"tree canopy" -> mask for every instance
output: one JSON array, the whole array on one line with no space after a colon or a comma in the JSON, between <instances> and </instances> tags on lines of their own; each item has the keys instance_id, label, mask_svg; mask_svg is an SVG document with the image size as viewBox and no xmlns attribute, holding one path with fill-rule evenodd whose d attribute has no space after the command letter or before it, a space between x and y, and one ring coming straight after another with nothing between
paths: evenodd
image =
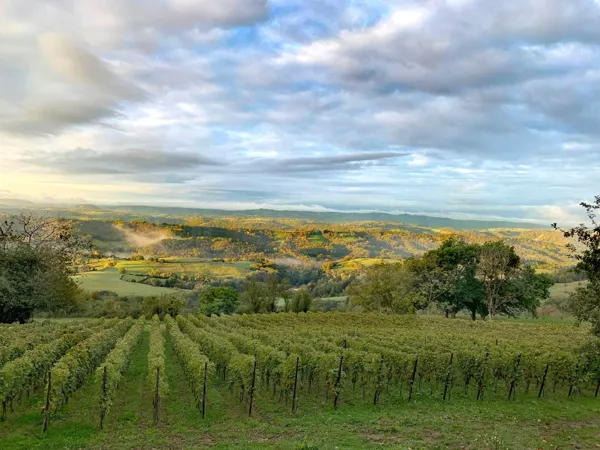
<instances>
[{"instance_id":1,"label":"tree canopy","mask_svg":"<svg viewBox=\"0 0 600 450\"><path fill-rule=\"evenodd\" d=\"M572 243L568 245L578 263L576 267L577 271L585 273L590 282L584 287L579 288L570 296L569 305L572 313L581 321L588 321L592 323L594 333L600 336L600 225L597 220L597 212L600 208L600 195L595 197L593 203L582 202L581 206L586 210L590 225L582 224L567 230L561 230L566 238L577 240L579 247ZM559 229L556 223L552 225L555 229Z\"/></svg>"},{"instance_id":2,"label":"tree canopy","mask_svg":"<svg viewBox=\"0 0 600 450\"><path fill-rule=\"evenodd\" d=\"M37 216L32 214L23 213L16 216L10 216L0 223L0 322L9 323L17 321L23 323L31 318L35 310L45 310L51 312L72 307L78 290L77 286L70 277L72 267L77 258L89 247L88 240L74 232L72 223L67 220Z\"/></svg>"},{"instance_id":3,"label":"tree canopy","mask_svg":"<svg viewBox=\"0 0 600 450\"><path fill-rule=\"evenodd\" d=\"M395 313L408 313L436 304L445 311L447 316L453 316L461 310L467 310L473 319L478 315L491 318L497 315L513 316L525 311L534 314L541 301L549 296L549 288L554 283L549 276L535 273L534 268L523 266L514 248L501 241L490 242L478 245L451 238L442 243L441 247L430 251L420 258L411 258L401 263L387 264L381 263L368 268L365 274L349 288L351 302L367 311L375 311Z\"/></svg>"},{"instance_id":4,"label":"tree canopy","mask_svg":"<svg viewBox=\"0 0 600 450\"><path fill-rule=\"evenodd\" d=\"M211 286L203 289L199 298L200 303L199 312L207 316L225 314L233 314L236 310L238 306L238 292L234 289L230 287L217 287Z\"/></svg>"}]
</instances>

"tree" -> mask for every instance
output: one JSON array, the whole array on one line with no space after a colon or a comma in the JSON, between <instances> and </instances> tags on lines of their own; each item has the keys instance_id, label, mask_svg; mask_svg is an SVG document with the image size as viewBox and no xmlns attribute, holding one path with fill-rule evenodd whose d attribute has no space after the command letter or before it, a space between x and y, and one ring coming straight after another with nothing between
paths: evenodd
<instances>
[{"instance_id":1,"label":"tree","mask_svg":"<svg viewBox=\"0 0 600 450\"><path fill-rule=\"evenodd\" d=\"M9 216L5 221L0 223L0 322L4 323L18 321L22 323L31 318L35 310L43 309L50 312L73 307L78 289L70 277L74 267L80 257L89 247L89 241L74 231L72 222L62 219L37 216L29 212L14 216Z\"/></svg>"},{"instance_id":2,"label":"tree","mask_svg":"<svg viewBox=\"0 0 600 450\"><path fill-rule=\"evenodd\" d=\"M484 243L481 247L478 269L484 286L487 309L490 319L504 310L509 298L503 294L503 290L520 264L520 259L513 247L507 245L502 241Z\"/></svg>"},{"instance_id":3,"label":"tree","mask_svg":"<svg viewBox=\"0 0 600 450\"><path fill-rule=\"evenodd\" d=\"M164 294L159 297L148 297L144 298L143 309L144 315L149 318L156 314L162 319L166 315L170 315L175 318L185 306L185 300L180 296Z\"/></svg>"},{"instance_id":4,"label":"tree","mask_svg":"<svg viewBox=\"0 0 600 450\"><path fill-rule=\"evenodd\" d=\"M237 291L230 287L207 287L201 291L199 301L200 299L199 313L209 316L213 314L232 314L236 311L238 304L238 299L239 295Z\"/></svg>"},{"instance_id":5,"label":"tree","mask_svg":"<svg viewBox=\"0 0 600 450\"><path fill-rule=\"evenodd\" d=\"M308 312L312 304L312 298L310 294L307 289L301 288L296 291L293 296L291 303L291 311L296 313L303 312Z\"/></svg>"},{"instance_id":6,"label":"tree","mask_svg":"<svg viewBox=\"0 0 600 450\"><path fill-rule=\"evenodd\" d=\"M362 306L365 311L375 311L387 313L410 313L423 306L422 297L415 290L415 275L408 267L401 263L390 264L379 263L368 268L362 278L355 281L349 288L350 300L352 304Z\"/></svg>"},{"instance_id":7,"label":"tree","mask_svg":"<svg viewBox=\"0 0 600 450\"><path fill-rule=\"evenodd\" d=\"M417 293L422 297L422 302L427 305L433 303L448 292L450 287L449 282L448 272L441 267L435 254L428 254L421 258L410 258L405 262L405 266L414 276L414 285Z\"/></svg>"},{"instance_id":8,"label":"tree","mask_svg":"<svg viewBox=\"0 0 600 450\"><path fill-rule=\"evenodd\" d=\"M522 311L526 311L537 317L537 308L539 308L542 300L548 299L550 295L550 288L554 283L553 279L549 276L545 274L536 274L534 268L527 266L517 269L501 293L506 300L502 309L503 313L513 316Z\"/></svg>"},{"instance_id":9,"label":"tree","mask_svg":"<svg viewBox=\"0 0 600 450\"><path fill-rule=\"evenodd\" d=\"M263 283L257 282L254 278L250 278L246 283L243 291L240 297L243 311L249 313L260 313L264 305L265 291Z\"/></svg>"},{"instance_id":10,"label":"tree","mask_svg":"<svg viewBox=\"0 0 600 450\"><path fill-rule=\"evenodd\" d=\"M596 219L598 210L600 210L600 195L595 197L592 203L583 202L579 204L585 209L591 225L580 224L579 226L566 230L561 230L566 238L576 240L579 244L579 249L573 244L568 245L578 263L575 269L586 274L589 282L585 287L578 288L571 296L569 302L571 311L579 321L588 321L592 323L594 333L600 337L600 225ZM558 230L556 222L552 227Z\"/></svg>"},{"instance_id":11,"label":"tree","mask_svg":"<svg viewBox=\"0 0 600 450\"><path fill-rule=\"evenodd\" d=\"M491 320L495 315L502 314L513 316L522 311L528 311L534 315L542 300L549 298L549 288L555 283L550 276L543 274L536 274L533 268L526 266L521 266L521 262L513 247L501 241L487 243L482 245L479 259L478 272L483 283L486 302L485 306L487 315Z\"/></svg>"},{"instance_id":12,"label":"tree","mask_svg":"<svg viewBox=\"0 0 600 450\"><path fill-rule=\"evenodd\" d=\"M481 247L476 244L469 244L462 240L451 238L444 241L439 248L429 251L423 256L424 260L429 261L428 265L434 268L432 272L438 274L432 281L425 280L427 285L433 283L435 296L430 298L430 301L434 300L443 306L447 316L455 316L461 309L467 309L474 321L477 314L485 315L485 300L483 284L477 277L477 268Z\"/></svg>"},{"instance_id":13,"label":"tree","mask_svg":"<svg viewBox=\"0 0 600 450\"><path fill-rule=\"evenodd\" d=\"M277 303L281 289L276 274L270 273L267 277L266 283L265 284L263 306L263 310L269 313L275 312L277 308Z\"/></svg>"}]
</instances>

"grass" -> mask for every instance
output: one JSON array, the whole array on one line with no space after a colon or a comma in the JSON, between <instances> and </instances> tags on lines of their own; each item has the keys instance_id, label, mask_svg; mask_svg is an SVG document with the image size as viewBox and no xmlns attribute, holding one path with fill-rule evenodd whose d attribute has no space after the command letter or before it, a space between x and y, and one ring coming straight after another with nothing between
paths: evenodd
<instances>
[{"instance_id":1,"label":"grass","mask_svg":"<svg viewBox=\"0 0 600 450\"><path fill-rule=\"evenodd\" d=\"M327 243L328 241L322 233L313 233L315 234L308 235L307 239L309 242L316 243Z\"/></svg>"},{"instance_id":2,"label":"grass","mask_svg":"<svg viewBox=\"0 0 600 450\"><path fill-rule=\"evenodd\" d=\"M564 283L557 283L553 285L550 289L550 298L566 298L579 287L584 287L587 283L587 281L574 281L576 282Z\"/></svg>"},{"instance_id":3,"label":"grass","mask_svg":"<svg viewBox=\"0 0 600 450\"><path fill-rule=\"evenodd\" d=\"M152 261L117 261L115 266L117 269L124 268L128 273L145 274L152 270L156 270L162 273L177 273L194 274L208 272L217 277L228 277L241 278L246 276L250 271L251 261L246 261L224 262L207 260L199 258L164 258L162 263ZM97 260L89 263L90 266L100 268L104 267L108 262L108 260Z\"/></svg>"},{"instance_id":4,"label":"grass","mask_svg":"<svg viewBox=\"0 0 600 450\"><path fill-rule=\"evenodd\" d=\"M382 262L389 263L393 263L398 262L398 260L379 258L355 258L342 261L336 265L335 270L344 271L352 271L357 270L357 268L369 267Z\"/></svg>"},{"instance_id":5,"label":"grass","mask_svg":"<svg viewBox=\"0 0 600 450\"><path fill-rule=\"evenodd\" d=\"M135 283L121 280L117 268L108 268L100 271L89 272L79 275L73 277L76 282L78 282L81 288L90 292L106 290L112 291L121 296L159 296L162 294L172 294L180 292L175 289L156 287L139 283Z\"/></svg>"},{"instance_id":6,"label":"grass","mask_svg":"<svg viewBox=\"0 0 600 450\"><path fill-rule=\"evenodd\" d=\"M301 389L299 396L299 412L294 416L285 404L274 400L266 389L258 389L254 416L249 419L245 406L218 381L211 378L208 393L208 416L203 422L193 403L193 397L185 375L167 339L166 360L169 395L161 401L160 419L157 427L152 426L152 408L147 377L148 328L146 329L128 367L103 431L98 430L98 411L94 400L98 387L91 376L63 409L51 421L47 434L41 434L43 392L37 392L21 405L15 403L15 414L9 413L7 421L0 424L0 446L3 450L32 449L145 449L164 448L177 449L200 448L233 449L351 449L356 448L443 449L448 448L481 449L517 448L546 449L566 448L597 449L600 442L600 399L589 396L570 399L551 395L540 400L532 396L518 395L516 401L490 397L478 402L459 393L447 402L420 393L412 403L389 404L389 396L382 396L382 404L374 406L362 400L360 394L344 391L340 408L336 410Z\"/></svg>"},{"instance_id":7,"label":"grass","mask_svg":"<svg viewBox=\"0 0 600 450\"><path fill-rule=\"evenodd\" d=\"M105 267L110 260L100 260L90 261L88 265L97 269L96 271L88 272L73 277L80 285L82 289L92 292L106 290L115 292L121 296L158 296L162 294L170 294L179 292L179 290L154 286L138 283L145 278L135 274L146 274L152 270L156 270L162 273L174 273L191 275L201 273L208 273L212 276L219 278L244 278L250 271L251 262L247 261L224 262L204 260L199 258L167 258L164 263L145 261L117 261L114 267ZM118 270L122 267L127 271L122 280ZM136 283L130 282L135 279Z\"/></svg>"}]
</instances>

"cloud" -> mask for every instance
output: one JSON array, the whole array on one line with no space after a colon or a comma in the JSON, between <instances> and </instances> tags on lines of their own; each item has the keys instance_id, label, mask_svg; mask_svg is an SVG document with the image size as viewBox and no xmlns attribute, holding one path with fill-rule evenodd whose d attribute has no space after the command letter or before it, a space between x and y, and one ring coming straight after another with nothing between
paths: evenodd
<instances>
[{"instance_id":1,"label":"cloud","mask_svg":"<svg viewBox=\"0 0 600 450\"><path fill-rule=\"evenodd\" d=\"M84 86L91 89L99 90L111 97L133 100L140 99L143 95L139 88L128 83L121 79L102 61L89 51L78 46L66 36L54 33L40 35L39 44L43 54L53 71L67 82Z\"/></svg>"},{"instance_id":2,"label":"cloud","mask_svg":"<svg viewBox=\"0 0 600 450\"><path fill-rule=\"evenodd\" d=\"M48 170L53 170L64 173L82 176L91 175L141 175L174 174L172 180L189 179L195 170L204 166L218 166L223 163L198 154L193 154L181 152L169 152L164 150L148 149L127 149L116 151L109 151L99 152L91 149L78 148L57 154L39 154L24 160L27 164ZM182 173L189 173L187 176Z\"/></svg>"},{"instance_id":3,"label":"cloud","mask_svg":"<svg viewBox=\"0 0 600 450\"><path fill-rule=\"evenodd\" d=\"M390 152L373 152L371 153L363 153L345 154L326 156L311 156L283 159L269 158L262 158L252 162L250 166L255 168L260 171L272 171L278 173L293 173L327 171L344 171L360 169L366 163L371 163L383 160L403 157L410 155L406 153Z\"/></svg>"},{"instance_id":4,"label":"cloud","mask_svg":"<svg viewBox=\"0 0 600 450\"><path fill-rule=\"evenodd\" d=\"M142 101L146 96L143 90L115 74L106 63L91 52L64 35L53 33L40 35L35 50L36 62L22 62L30 66L28 77L33 81L24 87L24 95L13 99L10 103L11 108L0 112L0 129L13 133L28 135L56 134L71 126L82 125L90 123L100 123L104 120L110 121L122 117L121 107L126 103ZM8 83L20 83L17 79ZM0 58L0 69L3 62Z\"/></svg>"},{"instance_id":5,"label":"cloud","mask_svg":"<svg viewBox=\"0 0 600 450\"><path fill-rule=\"evenodd\" d=\"M137 1L6 0L0 3L0 162L2 184L15 193L26 192L31 198L49 192L58 199L64 191L80 191L92 201L118 198L137 203L186 201L205 202L216 196L221 204L321 205L339 209L375 209L530 218L555 215L595 193L600 165L600 5L595 0L525 0L517 3L486 0L355 0L349 2L309 0L227 0L212 2L161 0L140 7Z\"/></svg>"}]
</instances>

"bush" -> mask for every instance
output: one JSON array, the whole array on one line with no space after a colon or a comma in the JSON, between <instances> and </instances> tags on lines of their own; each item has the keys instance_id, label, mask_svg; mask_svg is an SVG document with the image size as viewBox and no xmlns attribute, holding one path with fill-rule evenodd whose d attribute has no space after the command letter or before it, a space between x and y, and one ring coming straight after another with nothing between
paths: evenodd
<instances>
[{"instance_id":1,"label":"bush","mask_svg":"<svg viewBox=\"0 0 600 450\"><path fill-rule=\"evenodd\" d=\"M144 299L143 310L146 317L150 318L156 314L162 319L167 314L173 317L177 316L183 309L185 305L185 300L179 296L174 296L164 295L160 297L148 297Z\"/></svg>"}]
</instances>

